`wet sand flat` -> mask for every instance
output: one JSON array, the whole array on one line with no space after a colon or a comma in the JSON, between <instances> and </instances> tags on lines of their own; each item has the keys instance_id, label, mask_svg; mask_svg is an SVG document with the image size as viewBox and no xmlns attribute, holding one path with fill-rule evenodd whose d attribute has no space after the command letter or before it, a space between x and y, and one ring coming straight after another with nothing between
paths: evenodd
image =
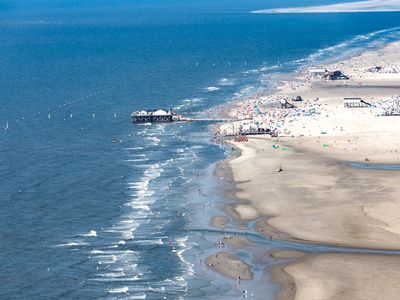
<instances>
[{"instance_id":1,"label":"wet sand flat","mask_svg":"<svg viewBox=\"0 0 400 300\"><path fill-rule=\"evenodd\" d=\"M206 261L207 266L211 268L211 269L224 275L235 280L240 277L240 279L244 280L248 280L252 279L253 275L249 266L241 260L232 254L225 252L220 252L208 257Z\"/></svg>"},{"instance_id":2,"label":"wet sand flat","mask_svg":"<svg viewBox=\"0 0 400 300\"><path fill-rule=\"evenodd\" d=\"M295 300L307 300L312 299L319 300L342 299L367 300L384 299L399 299L400 291L399 279L400 277L400 256L356 254L320 254L316 255L308 255L299 262L283 268L284 275L290 280L295 279ZM287 294L281 294L281 299L288 299Z\"/></svg>"}]
</instances>

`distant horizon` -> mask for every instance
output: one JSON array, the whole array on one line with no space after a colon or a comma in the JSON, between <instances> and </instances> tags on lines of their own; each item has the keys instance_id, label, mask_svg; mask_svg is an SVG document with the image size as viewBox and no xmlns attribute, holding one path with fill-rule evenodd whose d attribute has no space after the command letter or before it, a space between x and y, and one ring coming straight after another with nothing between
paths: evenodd
<instances>
[{"instance_id":1,"label":"distant horizon","mask_svg":"<svg viewBox=\"0 0 400 300\"><path fill-rule=\"evenodd\" d=\"M400 11L400 0L368 0L366 1L362 1L334 4L318 6L298 7L285 8L269 9L252 11L252 13L263 13L267 14L280 13L328 13L351 12L393 12Z\"/></svg>"}]
</instances>

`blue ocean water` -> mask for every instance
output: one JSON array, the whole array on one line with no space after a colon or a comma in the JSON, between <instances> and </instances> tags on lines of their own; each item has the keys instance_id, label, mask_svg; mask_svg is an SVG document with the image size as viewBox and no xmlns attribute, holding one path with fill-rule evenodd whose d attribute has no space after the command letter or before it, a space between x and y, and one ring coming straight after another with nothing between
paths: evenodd
<instances>
[{"instance_id":1,"label":"blue ocean water","mask_svg":"<svg viewBox=\"0 0 400 300\"><path fill-rule=\"evenodd\" d=\"M208 226L201 214L205 201L214 203L223 197L212 174L212 164L226 156L226 150L210 142L210 124L199 123L131 126L130 112L137 109L172 107L185 114L196 115L225 102L269 87L275 75L290 72L308 63L338 58L366 47L374 47L399 38L399 13L276 15L249 14L251 10L282 6L281 1L240 0L192 1L103 1L21 0L0 2L0 125L8 130L0 130L0 186L1 190L0 231L1 283L0 298L5 299L144 299L204 298L208 295L231 299L228 287L216 288L218 281L200 276L198 257L212 245L212 241L191 231L191 227ZM325 4L331 1L301 1L306 5ZM284 6L299 5L295 0L285 2ZM111 143L117 137L121 143Z\"/></svg>"}]
</instances>

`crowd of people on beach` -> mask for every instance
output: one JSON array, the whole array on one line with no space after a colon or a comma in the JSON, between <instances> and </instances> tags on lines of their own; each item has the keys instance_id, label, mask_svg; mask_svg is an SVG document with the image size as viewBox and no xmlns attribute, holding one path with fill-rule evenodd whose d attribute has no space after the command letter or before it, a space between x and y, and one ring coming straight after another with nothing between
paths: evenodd
<instances>
[{"instance_id":1,"label":"crowd of people on beach","mask_svg":"<svg viewBox=\"0 0 400 300\"><path fill-rule=\"evenodd\" d=\"M224 140L220 137L243 135L260 134L269 134L273 136L284 135L289 135L290 131L288 128L290 123L298 121L306 117L315 117L319 115L328 115L329 113L325 106L328 105L317 98L306 100L306 105L302 105L285 95L267 95L260 93L235 102L235 105L228 110L233 120L217 127L213 140L218 141ZM374 101L373 107L377 109L377 115L389 116L390 115L400 115L400 96L396 96L378 101ZM287 89L300 90L307 87L310 83L310 80L317 79L316 75L309 72L305 69L301 73L303 77L290 81L281 81L278 86L278 89L283 88ZM384 63L382 65L370 67L361 71L364 73L368 72L375 73L400 73L400 66L394 64ZM339 64L331 64L329 68L337 68L344 67ZM226 108L221 108L220 111L226 111ZM290 107L286 108L285 103Z\"/></svg>"},{"instance_id":2,"label":"crowd of people on beach","mask_svg":"<svg viewBox=\"0 0 400 300\"><path fill-rule=\"evenodd\" d=\"M396 95L386 99L384 99L376 103L376 105L380 110L380 111L379 115L386 116L399 116L400 114L400 95Z\"/></svg>"},{"instance_id":3,"label":"crowd of people on beach","mask_svg":"<svg viewBox=\"0 0 400 300\"><path fill-rule=\"evenodd\" d=\"M289 109L281 108L280 106L283 101L290 103L294 102L287 97L283 96L267 96L269 97L250 98L242 101L234 110L234 115L236 116L236 120L225 124L219 127L219 131L215 134L218 136L228 136L254 134L286 134L285 129L285 125L298 120L304 117L312 117L321 114L324 110L324 105L317 99L307 102L307 108L297 107L293 103L293 107Z\"/></svg>"},{"instance_id":4,"label":"crowd of people on beach","mask_svg":"<svg viewBox=\"0 0 400 300\"><path fill-rule=\"evenodd\" d=\"M383 64L385 65L380 65L369 67L364 70L366 72L373 73L388 74L393 73L395 74L400 73L400 66L399 66L395 64Z\"/></svg>"}]
</instances>

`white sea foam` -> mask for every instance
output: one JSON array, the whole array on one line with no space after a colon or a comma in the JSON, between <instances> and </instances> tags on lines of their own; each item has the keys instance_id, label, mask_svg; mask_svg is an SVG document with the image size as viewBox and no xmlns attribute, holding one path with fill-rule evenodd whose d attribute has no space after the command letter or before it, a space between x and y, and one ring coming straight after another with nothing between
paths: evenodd
<instances>
[{"instance_id":1,"label":"white sea foam","mask_svg":"<svg viewBox=\"0 0 400 300\"><path fill-rule=\"evenodd\" d=\"M191 104L198 103L204 101L200 98L193 98L191 99L184 99L183 102Z\"/></svg>"},{"instance_id":2,"label":"white sea foam","mask_svg":"<svg viewBox=\"0 0 400 300\"><path fill-rule=\"evenodd\" d=\"M163 134L165 131L165 124L161 123L156 124L158 123L154 124L156 125L155 128L157 130L157 134Z\"/></svg>"},{"instance_id":3,"label":"white sea foam","mask_svg":"<svg viewBox=\"0 0 400 300\"><path fill-rule=\"evenodd\" d=\"M150 207L148 205L141 203L130 203L129 206L135 209L143 210L147 212L150 211Z\"/></svg>"},{"instance_id":4,"label":"white sea foam","mask_svg":"<svg viewBox=\"0 0 400 300\"><path fill-rule=\"evenodd\" d=\"M175 110L180 110L185 107L185 104L179 104L181 105L176 105L175 108Z\"/></svg>"},{"instance_id":5,"label":"white sea foam","mask_svg":"<svg viewBox=\"0 0 400 300\"><path fill-rule=\"evenodd\" d=\"M146 169L143 172L143 176L136 181L128 183L128 188L130 189L132 197L129 201L125 203L124 213L118 221L110 227L102 231L102 235L108 233L108 238L113 240L107 245L103 245L101 250L91 250L92 259L97 263L97 273L95 277L90 279L95 281L121 283L122 287L108 290L111 293L130 293L129 298L136 292L136 287L129 285L125 286L124 282L132 282L143 279L141 277L146 270L142 270L138 262L140 258L141 251L123 250L123 245L126 245L128 240L132 241L128 243L137 243L145 245L163 245L163 237L154 237L150 236L146 239L139 239L135 242L135 232L140 225L149 221L149 216L152 215L152 204L156 201L155 192L151 187L151 183L164 173L163 162L158 163L146 165ZM158 139L156 135L146 137L153 141ZM154 291L158 290L163 292L163 288L154 288ZM159 131L164 130L161 127ZM141 288L142 292L145 289Z\"/></svg>"},{"instance_id":6,"label":"white sea foam","mask_svg":"<svg viewBox=\"0 0 400 300\"><path fill-rule=\"evenodd\" d=\"M193 266L190 262L186 261L183 255L183 253L187 250L187 246L186 243L188 239L188 236L184 236L186 237L176 238L177 246L179 249L172 250L172 252L176 253L176 255L180 260L186 268L186 273L191 276L192 275L194 274Z\"/></svg>"},{"instance_id":7,"label":"white sea foam","mask_svg":"<svg viewBox=\"0 0 400 300\"><path fill-rule=\"evenodd\" d=\"M70 242L58 244L57 247L74 247L85 246L89 244L89 243L82 241L73 241L75 242Z\"/></svg>"},{"instance_id":8,"label":"white sea foam","mask_svg":"<svg viewBox=\"0 0 400 300\"><path fill-rule=\"evenodd\" d=\"M133 239L135 230L140 226L140 220L146 219L151 213L150 205L155 202L152 198L156 191L149 190L149 183L156 178L160 176L164 169L161 169L159 164L153 164L148 166L147 170L145 171L141 180L136 182L132 182L128 184L130 189L134 190L131 201L124 204L134 210L125 216L119 223L113 226L112 230L120 235L123 241ZM116 242L114 246L118 247L122 243Z\"/></svg>"},{"instance_id":9,"label":"white sea foam","mask_svg":"<svg viewBox=\"0 0 400 300\"><path fill-rule=\"evenodd\" d=\"M110 277L94 278L89 279L92 281L105 282L134 282L140 280L140 276L138 275L134 275L136 276L128 277L118 277L114 278ZM101 274L97 274L98 276Z\"/></svg>"},{"instance_id":10,"label":"white sea foam","mask_svg":"<svg viewBox=\"0 0 400 300\"><path fill-rule=\"evenodd\" d=\"M235 85L235 81L233 79L223 78L218 81L218 85L223 86L231 86Z\"/></svg>"},{"instance_id":11,"label":"white sea foam","mask_svg":"<svg viewBox=\"0 0 400 300\"><path fill-rule=\"evenodd\" d=\"M242 73L246 74L244 75L253 74L257 74L261 72L261 69L251 69L253 70L248 70Z\"/></svg>"},{"instance_id":12,"label":"white sea foam","mask_svg":"<svg viewBox=\"0 0 400 300\"><path fill-rule=\"evenodd\" d=\"M140 198L149 197L153 196L155 192L152 190L148 190L148 188L146 187L143 189L138 190L132 194L134 196Z\"/></svg>"},{"instance_id":13,"label":"white sea foam","mask_svg":"<svg viewBox=\"0 0 400 300\"><path fill-rule=\"evenodd\" d=\"M246 86L240 90L240 93L244 94L247 93L253 89L254 89L254 86Z\"/></svg>"},{"instance_id":14,"label":"white sea foam","mask_svg":"<svg viewBox=\"0 0 400 300\"><path fill-rule=\"evenodd\" d=\"M176 276L175 279L177 281L185 281L185 278L182 276Z\"/></svg>"},{"instance_id":15,"label":"white sea foam","mask_svg":"<svg viewBox=\"0 0 400 300\"><path fill-rule=\"evenodd\" d=\"M261 72L267 72L265 71L275 70L279 68L281 66L277 65L273 65L271 66L265 66L261 68L260 69Z\"/></svg>"},{"instance_id":16,"label":"white sea foam","mask_svg":"<svg viewBox=\"0 0 400 300\"><path fill-rule=\"evenodd\" d=\"M139 240L135 242L142 245L162 245L164 244L161 238L157 238L159 239L147 240Z\"/></svg>"},{"instance_id":17,"label":"white sea foam","mask_svg":"<svg viewBox=\"0 0 400 300\"><path fill-rule=\"evenodd\" d=\"M136 221L131 219L127 219L129 220L121 220L120 223L123 224L136 224Z\"/></svg>"},{"instance_id":18,"label":"white sea foam","mask_svg":"<svg viewBox=\"0 0 400 300\"><path fill-rule=\"evenodd\" d=\"M142 162L150 160L147 158L143 158L141 159L130 159L124 160L127 162Z\"/></svg>"},{"instance_id":19,"label":"white sea foam","mask_svg":"<svg viewBox=\"0 0 400 300\"><path fill-rule=\"evenodd\" d=\"M129 288L125 286L125 287L116 288L108 290L109 293L128 293L129 289Z\"/></svg>"},{"instance_id":20,"label":"white sea foam","mask_svg":"<svg viewBox=\"0 0 400 300\"><path fill-rule=\"evenodd\" d=\"M130 240L134 238L133 232L138 228L140 224L139 222L135 220L130 220L133 222L129 223L120 223L113 228L117 229L115 230L120 236L123 240Z\"/></svg>"},{"instance_id":21,"label":"white sea foam","mask_svg":"<svg viewBox=\"0 0 400 300\"><path fill-rule=\"evenodd\" d=\"M190 147L193 149L201 149L205 146L199 145L194 145Z\"/></svg>"},{"instance_id":22,"label":"white sea foam","mask_svg":"<svg viewBox=\"0 0 400 300\"><path fill-rule=\"evenodd\" d=\"M131 157L145 157L148 155L141 153L143 154L133 154L129 156Z\"/></svg>"},{"instance_id":23,"label":"white sea foam","mask_svg":"<svg viewBox=\"0 0 400 300\"><path fill-rule=\"evenodd\" d=\"M121 267L119 270L111 272L105 273L97 274L97 276L109 278L113 278L124 277L126 275L123 269Z\"/></svg>"},{"instance_id":24,"label":"white sea foam","mask_svg":"<svg viewBox=\"0 0 400 300\"><path fill-rule=\"evenodd\" d=\"M333 53L342 52L347 49L357 47L360 42L364 44L365 41L369 41L367 42L370 43L371 39L376 38L381 39L381 38L393 35L394 37L398 37L399 33L400 27L392 28L381 30L362 35L358 35L353 38L332 46L321 49L305 58L294 62L315 62L315 61Z\"/></svg>"},{"instance_id":25,"label":"white sea foam","mask_svg":"<svg viewBox=\"0 0 400 300\"><path fill-rule=\"evenodd\" d=\"M148 136L147 139L151 141L152 145L158 145L160 141L160 138L156 136Z\"/></svg>"},{"instance_id":26,"label":"white sea foam","mask_svg":"<svg viewBox=\"0 0 400 300\"><path fill-rule=\"evenodd\" d=\"M136 228L128 230L126 230L121 232L121 237L127 240L133 239L134 237L133 232Z\"/></svg>"},{"instance_id":27,"label":"white sea foam","mask_svg":"<svg viewBox=\"0 0 400 300\"><path fill-rule=\"evenodd\" d=\"M134 150L142 150L145 148L141 147L130 147L128 148L123 148L123 150L129 150L127 151Z\"/></svg>"},{"instance_id":28,"label":"white sea foam","mask_svg":"<svg viewBox=\"0 0 400 300\"><path fill-rule=\"evenodd\" d=\"M252 86L248 85L244 87L238 92L234 93L234 96L237 97L242 97L248 95L254 88L254 86Z\"/></svg>"},{"instance_id":29,"label":"white sea foam","mask_svg":"<svg viewBox=\"0 0 400 300\"><path fill-rule=\"evenodd\" d=\"M82 235L82 236L87 237L97 237L97 232L95 230L91 230L87 233Z\"/></svg>"},{"instance_id":30,"label":"white sea foam","mask_svg":"<svg viewBox=\"0 0 400 300\"><path fill-rule=\"evenodd\" d=\"M122 256L120 257L125 256L123 257L127 256L132 257L132 255L136 255L138 253L132 250L126 249L128 250L108 250L102 251L102 252L99 256L109 255Z\"/></svg>"},{"instance_id":31,"label":"white sea foam","mask_svg":"<svg viewBox=\"0 0 400 300\"><path fill-rule=\"evenodd\" d=\"M205 88L208 92L213 92L219 90L219 88L214 86L210 86Z\"/></svg>"},{"instance_id":32,"label":"white sea foam","mask_svg":"<svg viewBox=\"0 0 400 300\"><path fill-rule=\"evenodd\" d=\"M104 232L107 233L114 233L118 231L114 229L113 229L105 229Z\"/></svg>"},{"instance_id":33,"label":"white sea foam","mask_svg":"<svg viewBox=\"0 0 400 300\"><path fill-rule=\"evenodd\" d=\"M125 270L122 268L114 268L116 269L111 269L108 271L115 272L122 272Z\"/></svg>"},{"instance_id":34,"label":"white sea foam","mask_svg":"<svg viewBox=\"0 0 400 300\"><path fill-rule=\"evenodd\" d=\"M132 188L140 190L147 190L148 188L149 180L147 179L142 181L136 182L134 182L128 183L129 187Z\"/></svg>"},{"instance_id":35,"label":"white sea foam","mask_svg":"<svg viewBox=\"0 0 400 300\"><path fill-rule=\"evenodd\" d=\"M144 294L142 295L135 295L130 297L129 299L136 300L146 299L146 295Z\"/></svg>"},{"instance_id":36,"label":"white sea foam","mask_svg":"<svg viewBox=\"0 0 400 300\"><path fill-rule=\"evenodd\" d=\"M186 108L195 107L199 105L204 100L201 98L186 98L188 99L183 99L180 104L175 107L175 109L181 110L182 108Z\"/></svg>"},{"instance_id":37,"label":"white sea foam","mask_svg":"<svg viewBox=\"0 0 400 300\"><path fill-rule=\"evenodd\" d=\"M188 237L189 236L185 236L185 237L176 238L177 245L182 248L185 248L186 246L185 242L187 241Z\"/></svg>"},{"instance_id":38,"label":"white sea foam","mask_svg":"<svg viewBox=\"0 0 400 300\"><path fill-rule=\"evenodd\" d=\"M162 171L164 170L162 169L160 169L158 164L157 163L157 167L151 166L150 169L146 170L144 173L144 174L152 179L154 179L160 176Z\"/></svg>"},{"instance_id":39,"label":"white sea foam","mask_svg":"<svg viewBox=\"0 0 400 300\"><path fill-rule=\"evenodd\" d=\"M105 254L101 254L103 255L97 255L96 257L98 260L98 264L111 264L115 263L118 259L116 255L111 254L107 255Z\"/></svg>"},{"instance_id":40,"label":"white sea foam","mask_svg":"<svg viewBox=\"0 0 400 300\"><path fill-rule=\"evenodd\" d=\"M165 291L165 287L162 286L157 288L154 288L150 286L147 288L148 291L152 291L161 293Z\"/></svg>"},{"instance_id":41,"label":"white sea foam","mask_svg":"<svg viewBox=\"0 0 400 300\"><path fill-rule=\"evenodd\" d=\"M150 128L145 128L145 129L136 133L136 136L141 136L139 137L143 138L147 137L148 133L148 132Z\"/></svg>"}]
</instances>

